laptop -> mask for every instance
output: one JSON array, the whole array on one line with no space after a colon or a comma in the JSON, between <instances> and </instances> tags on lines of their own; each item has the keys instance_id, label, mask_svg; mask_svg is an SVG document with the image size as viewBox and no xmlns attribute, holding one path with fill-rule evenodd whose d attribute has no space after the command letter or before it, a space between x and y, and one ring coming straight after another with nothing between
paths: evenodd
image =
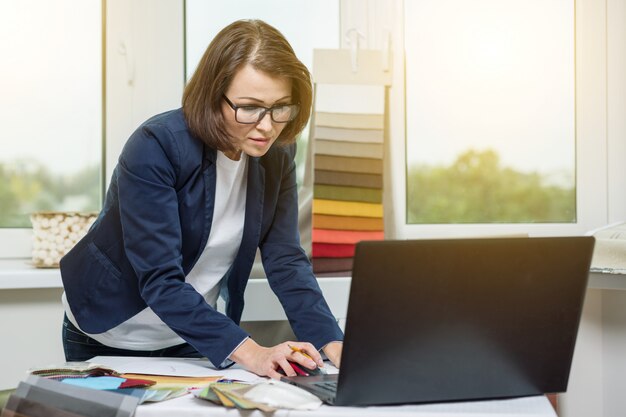
<instances>
[{"instance_id":1,"label":"laptop","mask_svg":"<svg viewBox=\"0 0 626 417\"><path fill-rule=\"evenodd\" d=\"M362 241L356 245L340 373L333 375L282 377L284 381L308 390L328 404L354 406L479 400L527 396L566 391L594 245L592 236L561 237Z\"/></svg>"}]
</instances>

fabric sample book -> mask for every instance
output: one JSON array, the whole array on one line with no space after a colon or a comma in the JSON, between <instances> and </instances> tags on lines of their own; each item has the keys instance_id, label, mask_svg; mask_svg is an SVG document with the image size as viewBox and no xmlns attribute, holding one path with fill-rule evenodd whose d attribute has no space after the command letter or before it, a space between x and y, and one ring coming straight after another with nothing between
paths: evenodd
<instances>
[{"instance_id":1,"label":"fabric sample book","mask_svg":"<svg viewBox=\"0 0 626 417\"><path fill-rule=\"evenodd\" d=\"M14 394L17 397L41 404L54 408L87 417L132 417L140 400L135 397L75 386L29 374L25 382L20 382Z\"/></svg>"},{"instance_id":2,"label":"fabric sample book","mask_svg":"<svg viewBox=\"0 0 626 417\"><path fill-rule=\"evenodd\" d=\"M341 276L351 273L356 244L360 241L384 239L383 180L384 164L386 105L388 75L372 69L372 64L355 70L345 51L315 50L313 74L315 84L315 99L311 130L314 172L313 181L312 232L312 260L314 273L319 276Z\"/></svg>"}]
</instances>

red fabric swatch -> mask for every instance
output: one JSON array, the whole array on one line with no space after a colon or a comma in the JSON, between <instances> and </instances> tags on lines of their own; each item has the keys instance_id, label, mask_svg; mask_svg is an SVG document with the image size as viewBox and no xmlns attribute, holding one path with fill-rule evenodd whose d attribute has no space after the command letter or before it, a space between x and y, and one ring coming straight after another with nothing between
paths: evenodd
<instances>
[{"instance_id":1,"label":"red fabric swatch","mask_svg":"<svg viewBox=\"0 0 626 417\"><path fill-rule=\"evenodd\" d=\"M127 379L122 383L120 384L119 388L135 388L148 387L156 384L156 382L152 380L140 379Z\"/></svg>"},{"instance_id":2,"label":"red fabric swatch","mask_svg":"<svg viewBox=\"0 0 626 417\"><path fill-rule=\"evenodd\" d=\"M312 242L312 254L313 258L326 257L335 257L339 258L344 257L353 257L355 250L355 244L340 244L318 243Z\"/></svg>"}]
</instances>

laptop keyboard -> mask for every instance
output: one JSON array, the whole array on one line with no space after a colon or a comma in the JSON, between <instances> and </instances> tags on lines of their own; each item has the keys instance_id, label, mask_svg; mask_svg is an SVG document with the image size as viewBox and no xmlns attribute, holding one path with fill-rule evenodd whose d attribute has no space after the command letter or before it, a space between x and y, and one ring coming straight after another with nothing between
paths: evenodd
<instances>
[{"instance_id":1,"label":"laptop keyboard","mask_svg":"<svg viewBox=\"0 0 626 417\"><path fill-rule=\"evenodd\" d=\"M314 383L315 386L321 389L329 392L332 393L336 392L337 388L337 381L321 381L323 382L318 382Z\"/></svg>"}]
</instances>

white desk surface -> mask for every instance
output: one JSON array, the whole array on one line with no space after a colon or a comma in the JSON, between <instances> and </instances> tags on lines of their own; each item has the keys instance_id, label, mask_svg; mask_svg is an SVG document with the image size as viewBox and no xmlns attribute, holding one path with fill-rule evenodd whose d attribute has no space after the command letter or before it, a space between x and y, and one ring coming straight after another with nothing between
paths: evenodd
<instances>
[{"instance_id":1,"label":"white desk surface","mask_svg":"<svg viewBox=\"0 0 626 417\"><path fill-rule=\"evenodd\" d=\"M208 401L196 398L191 395L186 395L182 397L158 403L145 404L138 406L134 417L189 417L212 416L279 417L285 416L314 417L353 417L374 416L378 417L389 416L442 417L557 417L548 399L544 396L529 397L514 399L473 402L391 406L365 407L335 407L323 405L318 409L313 411L302 411L282 409L270 414L264 413L257 410L249 411L230 409L216 405Z\"/></svg>"},{"instance_id":2,"label":"white desk surface","mask_svg":"<svg viewBox=\"0 0 626 417\"><path fill-rule=\"evenodd\" d=\"M504 400L452 403L366 407L334 407L323 405L315 411L303 411L282 409L270 414L263 413L258 410L252 411L237 410L219 406L191 395L186 395L182 397L157 403L145 404L140 405L135 413L135 417L172 417L229 416L264 417L298 416L323 417L402 416L429 417L557 417L551 404L545 396L529 397Z\"/></svg>"},{"instance_id":3,"label":"white desk surface","mask_svg":"<svg viewBox=\"0 0 626 417\"><path fill-rule=\"evenodd\" d=\"M197 398L190 393L178 398L156 403L145 403L137 407L135 417L186 417L219 416L273 417L290 416L331 417L394 416L441 417L558 417L546 396L538 396L501 400L390 406L360 407L339 407L323 405L318 409L311 411L280 409L273 413L263 413L257 409L253 411L233 409L215 405L209 401ZM202 376L218 375L222 377L252 382L260 378L236 365L228 369L216 370L204 359L108 357L94 357L90 361L116 370L121 373L149 373L175 375ZM336 368L329 364L328 372L337 372Z\"/></svg>"}]
</instances>

